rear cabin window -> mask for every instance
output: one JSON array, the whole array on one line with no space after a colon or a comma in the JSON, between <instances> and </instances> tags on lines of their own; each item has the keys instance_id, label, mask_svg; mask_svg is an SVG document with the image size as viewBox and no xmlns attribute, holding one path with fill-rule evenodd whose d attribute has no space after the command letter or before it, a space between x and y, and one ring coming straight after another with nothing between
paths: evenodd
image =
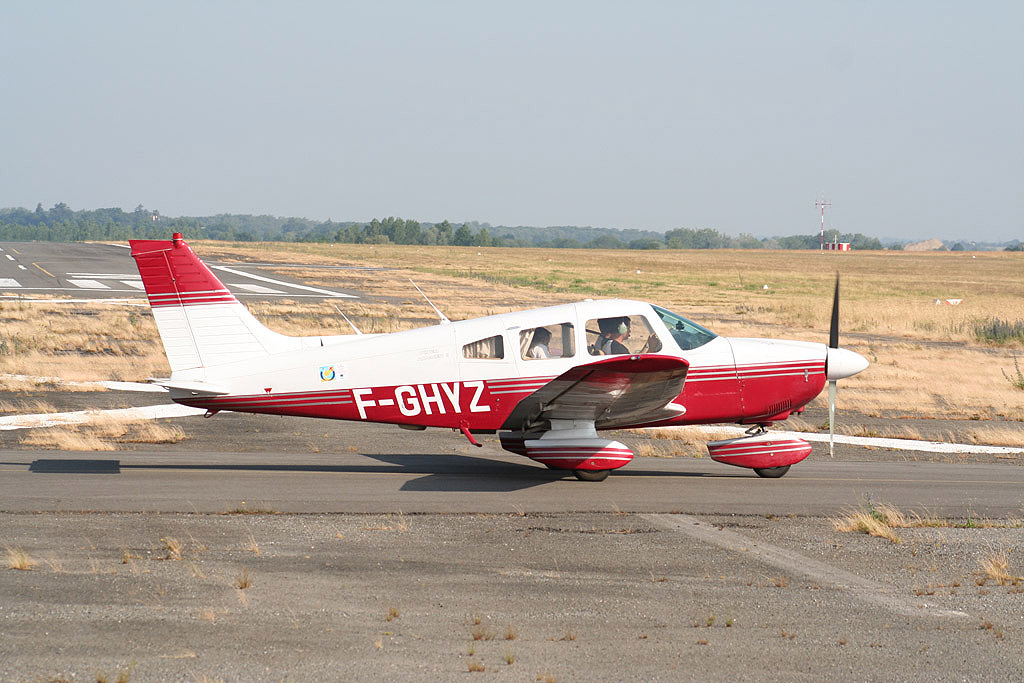
<instances>
[{"instance_id":1,"label":"rear cabin window","mask_svg":"<svg viewBox=\"0 0 1024 683\"><path fill-rule=\"evenodd\" d=\"M662 344L646 317L639 315L619 316L588 320L586 329L589 355L611 355L657 353L662 349Z\"/></svg>"},{"instance_id":2,"label":"rear cabin window","mask_svg":"<svg viewBox=\"0 0 1024 683\"><path fill-rule=\"evenodd\" d=\"M491 337L467 344L463 346L463 357L467 359L504 359L503 339L499 334Z\"/></svg>"},{"instance_id":3,"label":"rear cabin window","mask_svg":"<svg viewBox=\"0 0 1024 683\"><path fill-rule=\"evenodd\" d=\"M521 330L519 339L521 357L525 360L538 360L564 358L575 356L574 337L574 327L572 323L566 322Z\"/></svg>"}]
</instances>

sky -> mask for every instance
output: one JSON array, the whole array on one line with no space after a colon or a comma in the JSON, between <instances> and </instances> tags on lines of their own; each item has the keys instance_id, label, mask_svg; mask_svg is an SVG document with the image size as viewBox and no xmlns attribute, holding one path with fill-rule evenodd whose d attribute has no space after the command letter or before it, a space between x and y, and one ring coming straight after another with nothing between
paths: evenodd
<instances>
[{"instance_id":1,"label":"sky","mask_svg":"<svg viewBox=\"0 0 1024 683\"><path fill-rule=\"evenodd\" d=\"M371 2L36 2L0 2L0 207L68 204L74 209L144 206L170 216L239 213L362 221L394 215L427 222L475 220L496 225L567 225L654 230L704 228L763 236L817 233L821 219L815 200L827 198L826 227L888 239L1024 240L1024 3L923 1L775 2Z\"/></svg>"}]
</instances>

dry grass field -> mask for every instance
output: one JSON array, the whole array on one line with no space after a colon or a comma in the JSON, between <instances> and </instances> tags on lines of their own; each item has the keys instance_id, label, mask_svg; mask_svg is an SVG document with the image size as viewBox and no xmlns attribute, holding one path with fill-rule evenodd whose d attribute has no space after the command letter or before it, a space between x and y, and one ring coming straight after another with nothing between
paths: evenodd
<instances>
[{"instance_id":1,"label":"dry grass field","mask_svg":"<svg viewBox=\"0 0 1024 683\"><path fill-rule=\"evenodd\" d=\"M841 344L860 352L873 363L867 371L842 383L840 408L873 417L901 416L980 421L974 429L1005 429L992 421L1024 421L1024 390L1014 385L1024 361L1022 336L993 340L995 320L1024 329L1024 254L1003 252L953 253L858 252L842 254L764 251L608 251L396 246L196 242L191 245L204 258L226 262L280 262L278 273L314 286L362 291L364 298L335 302L364 332L387 332L430 324L437 317L409 282L411 277L452 320L591 298L619 297L649 300L686 315L722 334L826 341L833 283L837 273L842 277ZM53 376L77 380L115 379L140 381L168 373L151 315L146 309L102 305L29 304L3 300L0 304L0 373ZM249 304L256 315L273 329L288 334L336 334L351 331L329 302L277 300ZM1024 442L1024 433L1017 424L998 440ZM381 267L389 270L303 268L303 265ZM0 389L17 390L17 380L7 380ZM935 303L954 298L963 300L956 306Z\"/></svg>"}]
</instances>

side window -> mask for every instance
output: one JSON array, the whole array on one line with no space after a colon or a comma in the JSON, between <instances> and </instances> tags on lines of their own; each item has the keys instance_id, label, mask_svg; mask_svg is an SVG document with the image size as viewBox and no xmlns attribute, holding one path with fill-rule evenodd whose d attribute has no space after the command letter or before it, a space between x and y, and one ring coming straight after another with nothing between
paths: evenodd
<instances>
[{"instance_id":1,"label":"side window","mask_svg":"<svg viewBox=\"0 0 1024 683\"><path fill-rule=\"evenodd\" d=\"M575 355L574 340L574 325L568 322L533 328L525 329L520 332L520 347L521 357L525 360L535 360L571 357Z\"/></svg>"},{"instance_id":2,"label":"side window","mask_svg":"<svg viewBox=\"0 0 1024 683\"><path fill-rule=\"evenodd\" d=\"M639 315L619 316L588 320L586 329L589 355L611 355L657 353L662 349L662 344L645 316Z\"/></svg>"},{"instance_id":3,"label":"side window","mask_svg":"<svg viewBox=\"0 0 1024 683\"><path fill-rule=\"evenodd\" d=\"M499 334L491 337L467 344L463 346L463 357L467 359L504 359L503 339Z\"/></svg>"}]
</instances>

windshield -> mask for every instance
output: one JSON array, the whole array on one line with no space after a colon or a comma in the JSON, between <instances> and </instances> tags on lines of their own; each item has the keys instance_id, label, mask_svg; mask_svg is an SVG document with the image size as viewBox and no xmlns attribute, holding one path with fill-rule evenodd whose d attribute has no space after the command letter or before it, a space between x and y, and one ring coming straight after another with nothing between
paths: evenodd
<instances>
[{"instance_id":1,"label":"windshield","mask_svg":"<svg viewBox=\"0 0 1024 683\"><path fill-rule=\"evenodd\" d=\"M681 350L690 350L700 347L714 339L717 335L698 324L690 320L657 306L652 306L653 308L669 330Z\"/></svg>"}]
</instances>

